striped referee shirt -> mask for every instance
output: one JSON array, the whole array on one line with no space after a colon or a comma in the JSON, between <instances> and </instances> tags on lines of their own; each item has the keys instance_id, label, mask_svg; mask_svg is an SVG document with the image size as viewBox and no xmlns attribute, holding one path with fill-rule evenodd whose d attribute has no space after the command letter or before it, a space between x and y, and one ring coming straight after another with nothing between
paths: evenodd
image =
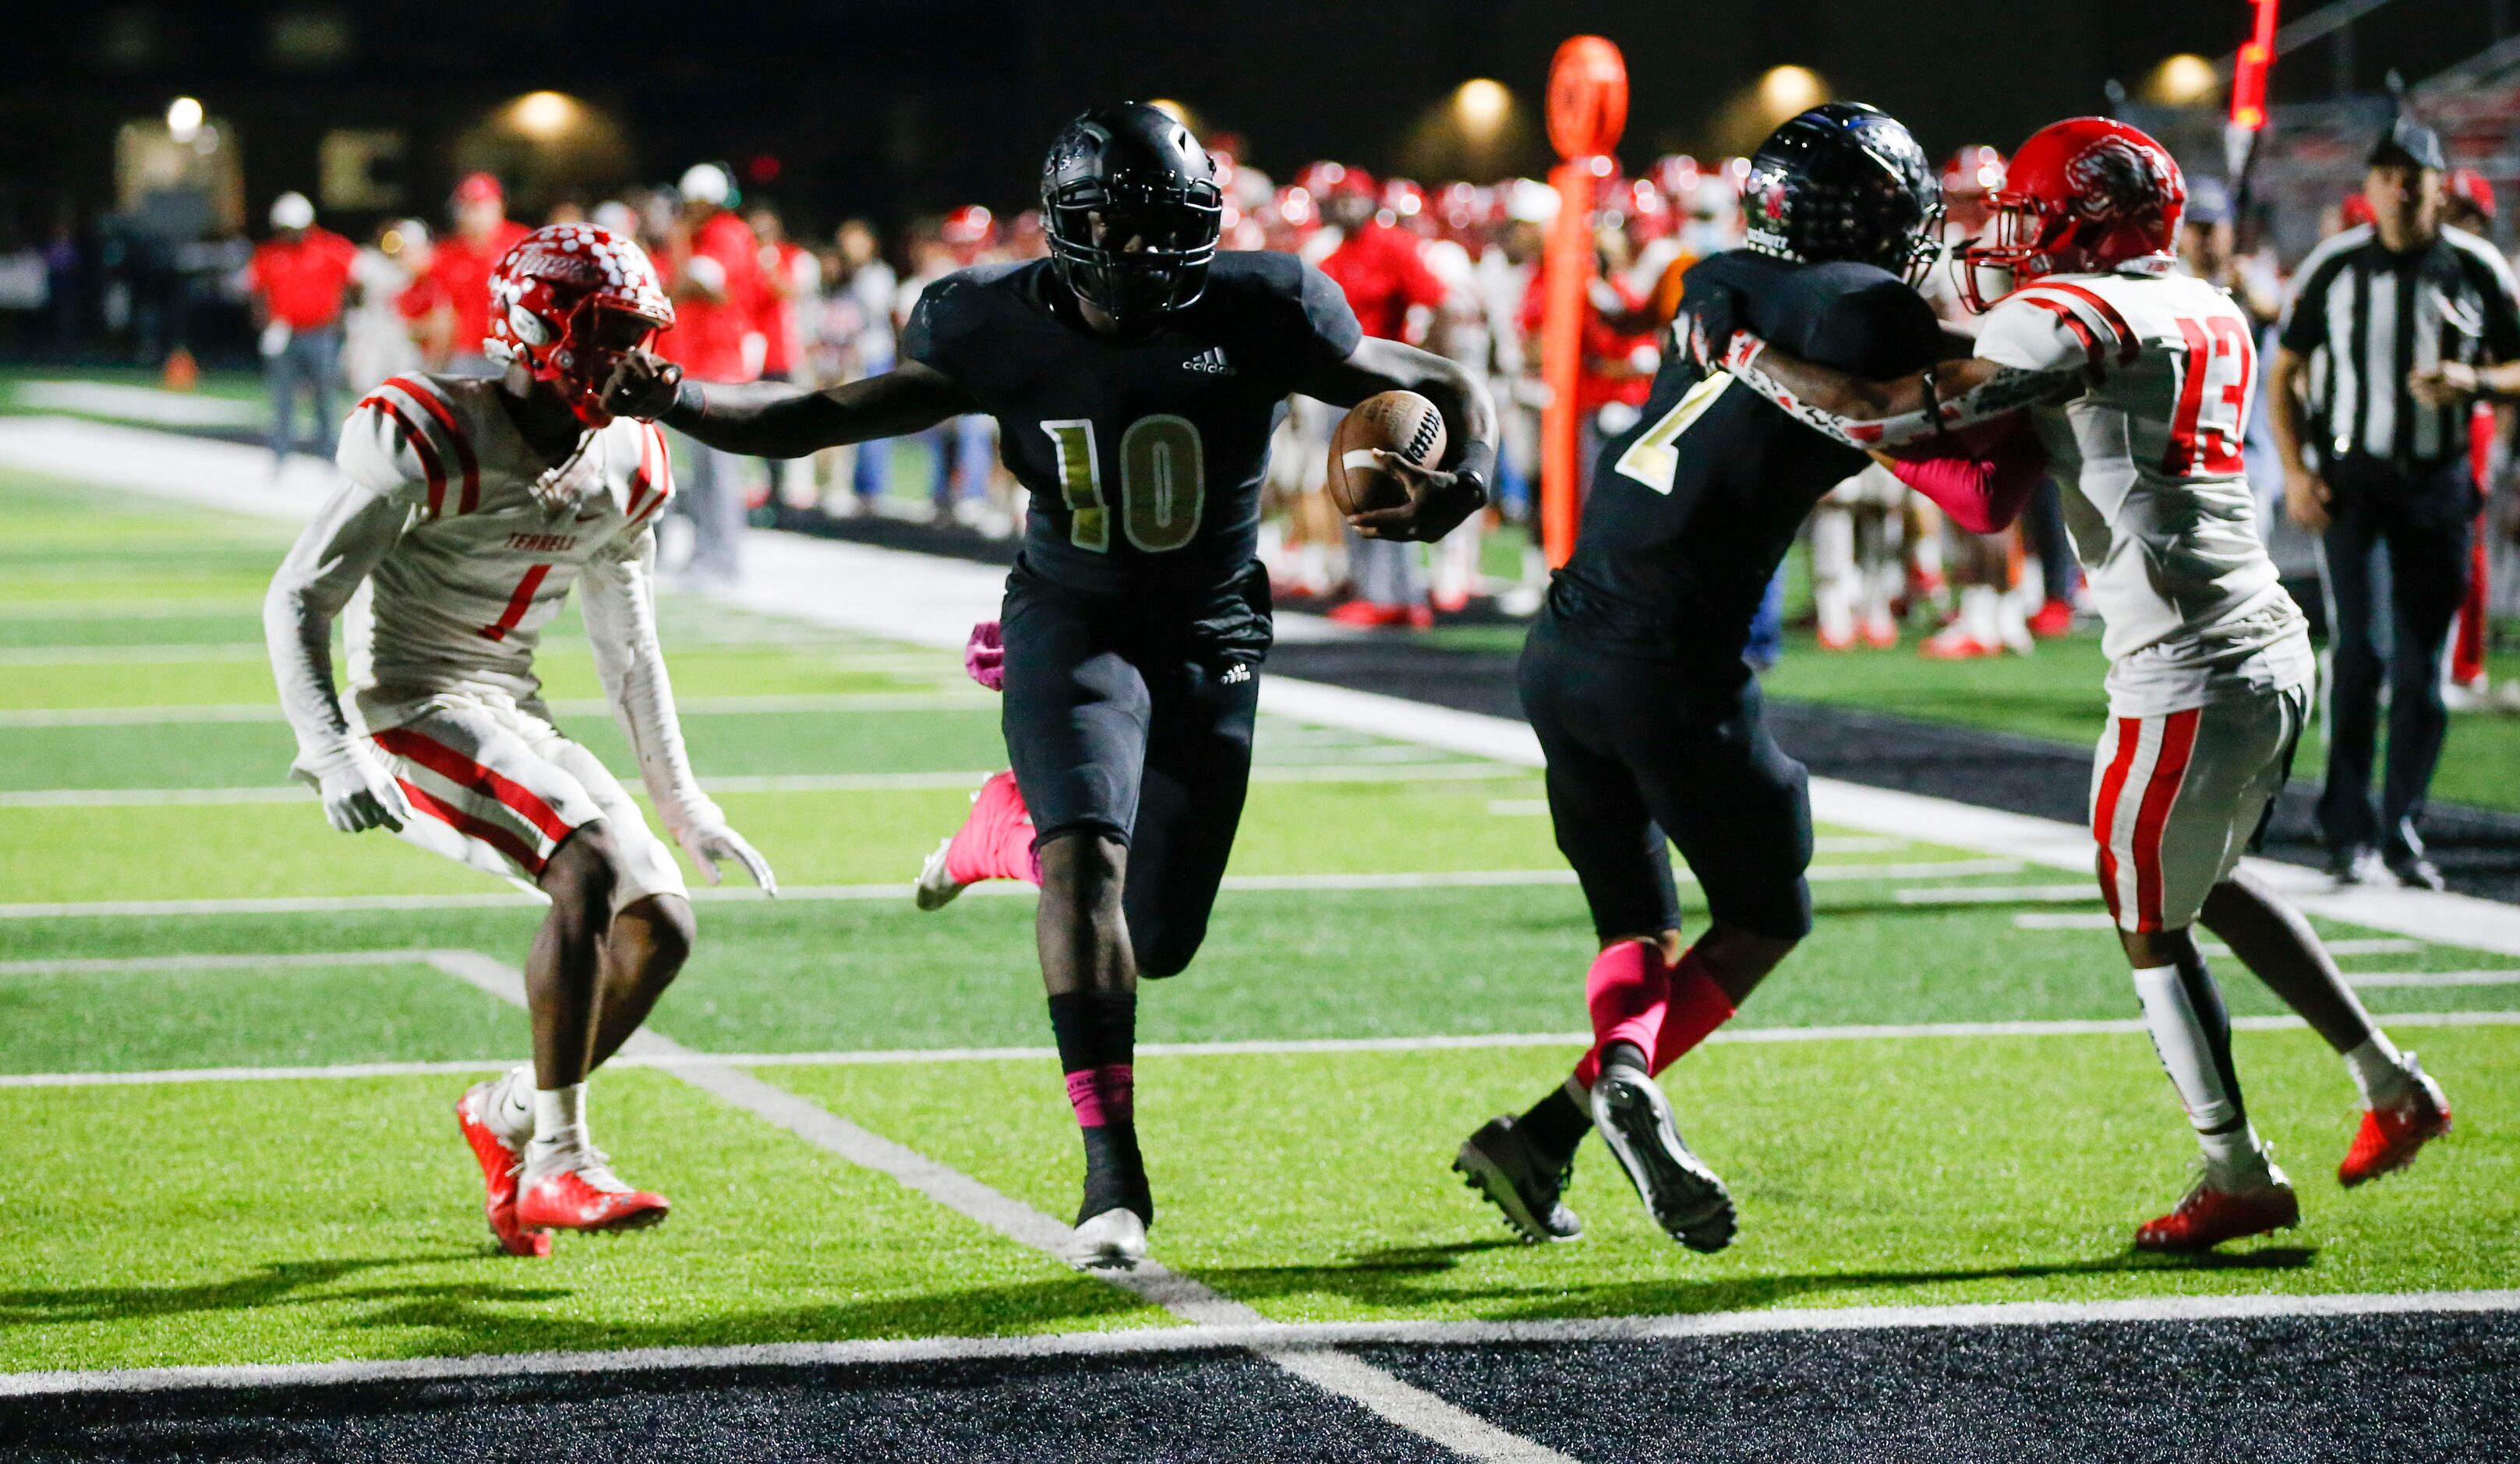
<instances>
[{"instance_id":1,"label":"striped referee shirt","mask_svg":"<svg viewBox=\"0 0 2520 1464\"><path fill-rule=\"evenodd\" d=\"M2445 227L2431 244L2404 254L2382 247L2372 226L2362 225L2339 233L2319 245L2298 269L2279 323L2279 344L2308 360L2313 438L2324 463L2360 455L2407 470L2430 469L2466 452L2465 405L2425 407L2408 389L2408 376L2450 360L2479 364L2520 359L2520 296L2510 266L2483 238Z\"/></svg>"}]
</instances>

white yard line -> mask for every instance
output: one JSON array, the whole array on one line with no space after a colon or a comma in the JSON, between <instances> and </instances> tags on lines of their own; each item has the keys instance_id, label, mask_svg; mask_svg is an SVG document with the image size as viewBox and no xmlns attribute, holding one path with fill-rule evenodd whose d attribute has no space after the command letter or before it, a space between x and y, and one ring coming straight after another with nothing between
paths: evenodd
<instances>
[{"instance_id":1,"label":"white yard line","mask_svg":"<svg viewBox=\"0 0 2520 1464\"><path fill-rule=\"evenodd\" d=\"M440 894L389 894L0 903L0 920L184 915L267 914L466 908L541 902L541 895L517 892ZM1573 871L1561 869L1226 876L1224 891L1249 892L1425 890L1464 888L1543 888L1575 885ZM1814 882L1884 883L2008 873L2019 867L2009 861L1988 860L1910 864L1816 865L1808 874ZM1900 904L1931 905L2098 897L2081 887L2015 888L1931 887L1895 891ZM780 898L789 901L896 901L908 898L907 880L878 884L784 887ZM690 893L695 900L749 902L768 897L747 886L696 887ZM994 880L968 889L965 897L1025 897L1035 892L1031 884ZM1693 883L1693 876L1684 868L1674 871L1681 884Z\"/></svg>"},{"instance_id":2,"label":"white yard line","mask_svg":"<svg viewBox=\"0 0 2520 1464\"><path fill-rule=\"evenodd\" d=\"M1707 1039L1713 1045L1745 1045L2144 1035L2147 1029L2139 1020L2086 1020L1762 1028L1728 1026ZM1139 1056L1192 1058L1336 1054L1402 1054L1540 1048L1578 1051L1593 1040L1588 1032L1449 1034L1388 1037L1244 1039L1202 1042L1140 1042ZM513 1058L350 1064L0 1075L0 1089L304 1080L499 1071L513 1064ZM890 1066L1054 1061L1057 1049L1043 1046L916 1048L755 1053L706 1053L645 1046L612 1059L613 1067L674 1069L696 1066L735 1068ZM2520 1012L2390 1013L2386 1022L2394 1028L2520 1027ZM351 964L363 953L396 957L377 964L437 964L434 958L478 959L466 952L351 953L309 960L304 964ZM2259 1031L2306 1030L2306 1024L2292 1015L2233 1018L2235 1029ZM241 958L282 964L287 958Z\"/></svg>"},{"instance_id":3,"label":"white yard line","mask_svg":"<svg viewBox=\"0 0 2520 1464\"><path fill-rule=\"evenodd\" d=\"M298 784L278 785L189 789L52 789L0 791L0 808L20 807L213 805L311 801L315 791ZM996 770L894 772L890 773L737 775L701 778L702 788L714 794L815 792L880 792L976 788ZM1346 783L1489 781L1529 777L1529 770L1483 762L1446 761L1419 763L1262 763L1251 770L1252 783Z\"/></svg>"},{"instance_id":4,"label":"white yard line","mask_svg":"<svg viewBox=\"0 0 2520 1464\"><path fill-rule=\"evenodd\" d=\"M1249 1350L1281 1354L1357 1346L1531 1346L1929 1329L2186 1324L2236 1321L2504 1313L2520 1309L2520 1289L2362 1294L2183 1296L2078 1303L2012 1303L1932 1306L1792 1306L1762 1310L1520 1321L1444 1321L1198 1325L987 1338L942 1338L506 1354L339 1362L0 1374L0 1396L262 1388L768 1367L879 1366L938 1362L1176 1355Z\"/></svg>"},{"instance_id":5,"label":"white yard line","mask_svg":"<svg viewBox=\"0 0 2520 1464\"><path fill-rule=\"evenodd\" d=\"M1039 1253L1059 1260L1074 1244L1070 1227L945 1165L839 1118L815 1103L734 1067L694 1054L656 1033L642 1031L625 1043L623 1054L687 1058L670 1070L677 1077L851 1163L884 1175ZM1534 1464L1572 1464L1568 1456L1521 1438L1352 1355L1325 1349L1277 1349L1263 1344L1254 1353L1336 1396L1345 1397L1393 1424L1472 1459ZM1132 1272L1087 1272L1196 1325L1268 1327L1259 1311L1151 1261ZM520 1007L524 1002L521 972L474 952L438 952L432 959L438 969Z\"/></svg>"},{"instance_id":6,"label":"white yard line","mask_svg":"<svg viewBox=\"0 0 2520 1464\"><path fill-rule=\"evenodd\" d=\"M755 714L963 710L995 710L1001 704L996 696L974 689L963 690L680 698L677 709L685 716ZM185 724L201 722L280 722L286 720L276 704L150 705L124 708L23 709L0 710L0 729ZM609 717L613 714L610 704L599 699L562 699L549 704L556 716Z\"/></svg>"},{"instance_id":7,"label":"white yard line","mask_svg":"<svg viewBox=\"0 0 2520 1464\"><path fill-rule=\"evenodd\" d=\"M2449 988L2520 984L2520 969L2411 973L2344 973L2347 984L2358 988ZM2387 1019L2394 1024L2398 1019L2393 1016Z\"/></svg>"},{"instance_id":8,"label":"white yard line","mask_svg":"<svg viewBox=\"0 0 2520 1464\"><path fill-rule=\"evenodd\" d=\"M281 969L359 966L428 965L433 951L424 948L257 954L177 954L134 957L35 959L0 962L0 977Z\"/></svg>"}]
</instances>

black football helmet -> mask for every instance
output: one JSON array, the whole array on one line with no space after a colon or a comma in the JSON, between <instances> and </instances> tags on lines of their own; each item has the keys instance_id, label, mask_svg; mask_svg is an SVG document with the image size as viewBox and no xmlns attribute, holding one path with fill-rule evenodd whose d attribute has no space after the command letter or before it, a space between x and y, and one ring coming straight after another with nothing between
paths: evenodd
<instances>
[{"instance_id":1,"label":"black football helmet","mask_svg":"<svg viewBox=\"0 0 2520 1464\"><path fill-rule=\"evenodd\" d=\"M1847 260L1871 264L1918 284L1937 256L1943 208L1940 187L1922 150L1903 124L1872 107L1855 103L1827 103L1800 114L1776 129L1754 154L1742 193L1749 248L1800 263Z\"/></svg>"},{"instance_id":2,"label":"black football helmet","mask_svg":"<svg viewBox=\"0 0 2520 1464\"><path fill-rule=\"evenodd\" d=\"M1196 301L1202 293L1221 234L1223 198L1215 167L1207 152L1178 119L1149 105L1130 103L1084 113L1061 130L1048 153L1042 173L1041 198L1046 236L1055 267L1071 291L1131 330Z\"/></svg>"}]
</instances>

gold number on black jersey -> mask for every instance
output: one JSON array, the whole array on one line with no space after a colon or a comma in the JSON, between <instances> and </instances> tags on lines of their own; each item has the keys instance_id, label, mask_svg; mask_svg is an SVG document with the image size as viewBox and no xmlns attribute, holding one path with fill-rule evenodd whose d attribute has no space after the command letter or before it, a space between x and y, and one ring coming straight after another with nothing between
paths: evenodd
<instances>
[{"instance_id":1,"label":"gold number on black jersey","mask_svg":"<svg viewBox=\"0 0 2520 1464\"><path fill-rule=\"evenodd\" d=\"M1710 406L1735 379L1727 372L1717 371L1704 378L1683 395L1668 412L1628 446L1615 465L1616 472L1663 494L1672 492L1679 459L1675 442Z\"/></svg>"},{"instance_id":2,"label":"gold number on black jersey","mask_svg":"<svg viewBox=\"0 0 2520 1464\"><path fill-rule=\"evenodd\" d=\"M1204 503L1203 440L1195 424L1179 416L1160 414L1138 419L1123 432L1120 441L1121 525L1129 542L1143 552L1157 553L1180 549L1192 541L1201 525ZM1110 526L1091 421L1079 419L1042 422L1056 448L1064 502L1071 514L1070 543L1093 552L1107 553L1111 546Z\"/></svg>"}]
</instances>

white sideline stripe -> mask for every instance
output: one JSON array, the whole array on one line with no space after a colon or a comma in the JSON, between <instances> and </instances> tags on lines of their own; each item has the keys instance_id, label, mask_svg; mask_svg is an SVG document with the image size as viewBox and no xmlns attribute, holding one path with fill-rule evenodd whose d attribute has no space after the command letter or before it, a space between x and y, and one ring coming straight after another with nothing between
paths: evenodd
<instances>
[{"instance_id":1,"label":"white sideline stripe","mask_svg":"<svg viewBox=\"0 0 2520 1464\"><path fill-rule=\"evenodd\" d=\"M485 1057L473 1060L47 1074L0 1075L0 1088L105 1086L348 1078L502 1071L515 1060ZM1463 1034L1371 1038L1247 1039L1211 1042L1147 1042L1136 1046L1141 1057L1211 1057L1547 1048L1579 1050L1594 1040L1590 1032ZM2140 1020L2074 1021L1724 1029L1707 1039L1712 1044L1795 1044L1811 1042L2146 1034ZM721 1066L735 1069L910 1065L1056 1060L1055 1047L953 1047L763 1053L624 1052L609 1066L673 1070L693 1066ZM2394 1028L2520 1027L2520 1012L2387 1013L2387 1024ZM2233 1018L2233 1028L2243 1030L2306 1030L2307 1024L2291 1015Z\"/></svg>"},{"instance_id":2,"label":"white sideline stripe","mask_svg":"<svg viewBox=\"0 0 2520 1464\"><path fill-rule=\"evenodd\" d=\"M1900 904L1968 904L2099 901L2100 893L2095 884L1948 888L1900 890L1893 898Z\"/></svg>"},{"instance_id":3,"label":"white sideline stripe","mask_svg":"<svg viewBox=\"0 0 2520 1464\"><path fill-rule=\"evenodd\" d=\"M691 1052L659 1034L642 1030L625 1042L623 1054L685 1058L670 1070L677 1077L849 1162L884 1175L1058 1261L1074 1243L1070 1227L945 1165L841 1119L817 1104L718 1060ZM1280 1350L1263 1344L1255 1354L1400 1427L1472 1459L1513 1464L1575 1464L1566 1455L1520 1438L1352 1355L1325 1350ZM1144 1261L1135 1272L1090 1274L1196 1325L1268 1327L1260 1312L1156 1263ZM474 951L434 952L437 968L518 1006L525 1005L522 973Z\"/></svg>"},{"instance_id":4,"label":"white sideline stripe","mask_svg":"<svg viewBox=\"0 0 2520 1464\"><path fill-rule=\"evenodd\" d=\"M130 973L170 971L257 970L279 968L407 965L428 965L434 951L424 948L257 954L177 954L113 958L71 958L0 961L0 976Z\"/></svg>"},{"instance_id":5,"label":"white sideline stripe","mask_svg":"<svg viewBox=\"0 0 2520 1464\"><path fill-rule=\"evenodd\" d=\"M1765 1310L1520 1321L1441 1321L1203 1325L985 1338L938 1338L500 1354L385 1360L0 1374L0 1396L292 1387L476 1378L767 1367L862 1366L947 1361L1152 1355L1250 1349L1282 1355L1343 1347L1549 1345L1923 1329L2167 1324L2309 1318L2498 1313L2520 1310L2520 1290L2478 1290L2366 1294L2183 1296L2079 1303L2020 1303L1903 1306L1797 1306Z\"/></svg>"},{"instance_id":6,"label":"white sideline stripe","mask_svg":"<svg viewBox=\"0 0 2520 1464\"><path fill-rule=\"evenodd\" d=\"M541 894L515 891L472 893L244 897L152 900L0 903L0 920L179 915L271 914L467 908L544 903ZM1572 886L1578 882L1573 871L1562 869L1541 870L1305 874L1226 876L1223 890L1247 892L1370 891ZM2006 873L2019 867L2009 860L1984 860L1909 864L1816 865L1807 874L1815 882L1887 882ZM2014 888L1931 887L1895 892L1898 903L1918 905L2097 898L2095 891L2078 887ZM780 898L792 902L902 900L908 896L909 881L858 885L783 887ZM750 887L695 887L690 897L702 902L756 901L768 898ZM1019 881L991 881L968 888L963 897L1021 897L1033 894L1033 886ZM1682 867L1674 875L1683 884L1693 883L1693 876Z\"/></svg>"},{"instance_id":7,"label":"white sideline stripe","mask_svg":"<svg viewBox=\"0 0 2520 1464\"><path fill-rule=\"evenodd\" d=\"M198 393L179 392L130 384L104 383L70 379L39 379L19 383L11 396L19 408L69 411L133 418L169 426L263 426L269 421L269 409L257 402Z\"/></svg>"},{"instance_id":8,"label":"white sideline stripe","mask_svg":"<svg viewBox=\"0 0 2520 1464\"><path fill-rule=\"evenodd\" d=\"M45 666L145 663L226 663L264 662L269 654L261 643L124 644L112 643L93 645L0 647L0 666Z\"/></svg>"},{"instance_id":9,"label":"white sideline stripe","mask_svg":"<svg viewBox=\"0 0 2520 1464\"><path fill-rule=\"evenodd\" d=\"M293 784L192 789L58 789L0 791L0 807L223 805L310 801L317 796L312 789ZM734 775L699 779L703 789L714 794L811 792L904 791L975 788L995 770L850 774ZM1442 762L1414 764L1263 763L1252 768L1250 782L1259 783L1473 781L1529 777L1525 769L1485 762Z\"/></svg>"}]
</instances>

